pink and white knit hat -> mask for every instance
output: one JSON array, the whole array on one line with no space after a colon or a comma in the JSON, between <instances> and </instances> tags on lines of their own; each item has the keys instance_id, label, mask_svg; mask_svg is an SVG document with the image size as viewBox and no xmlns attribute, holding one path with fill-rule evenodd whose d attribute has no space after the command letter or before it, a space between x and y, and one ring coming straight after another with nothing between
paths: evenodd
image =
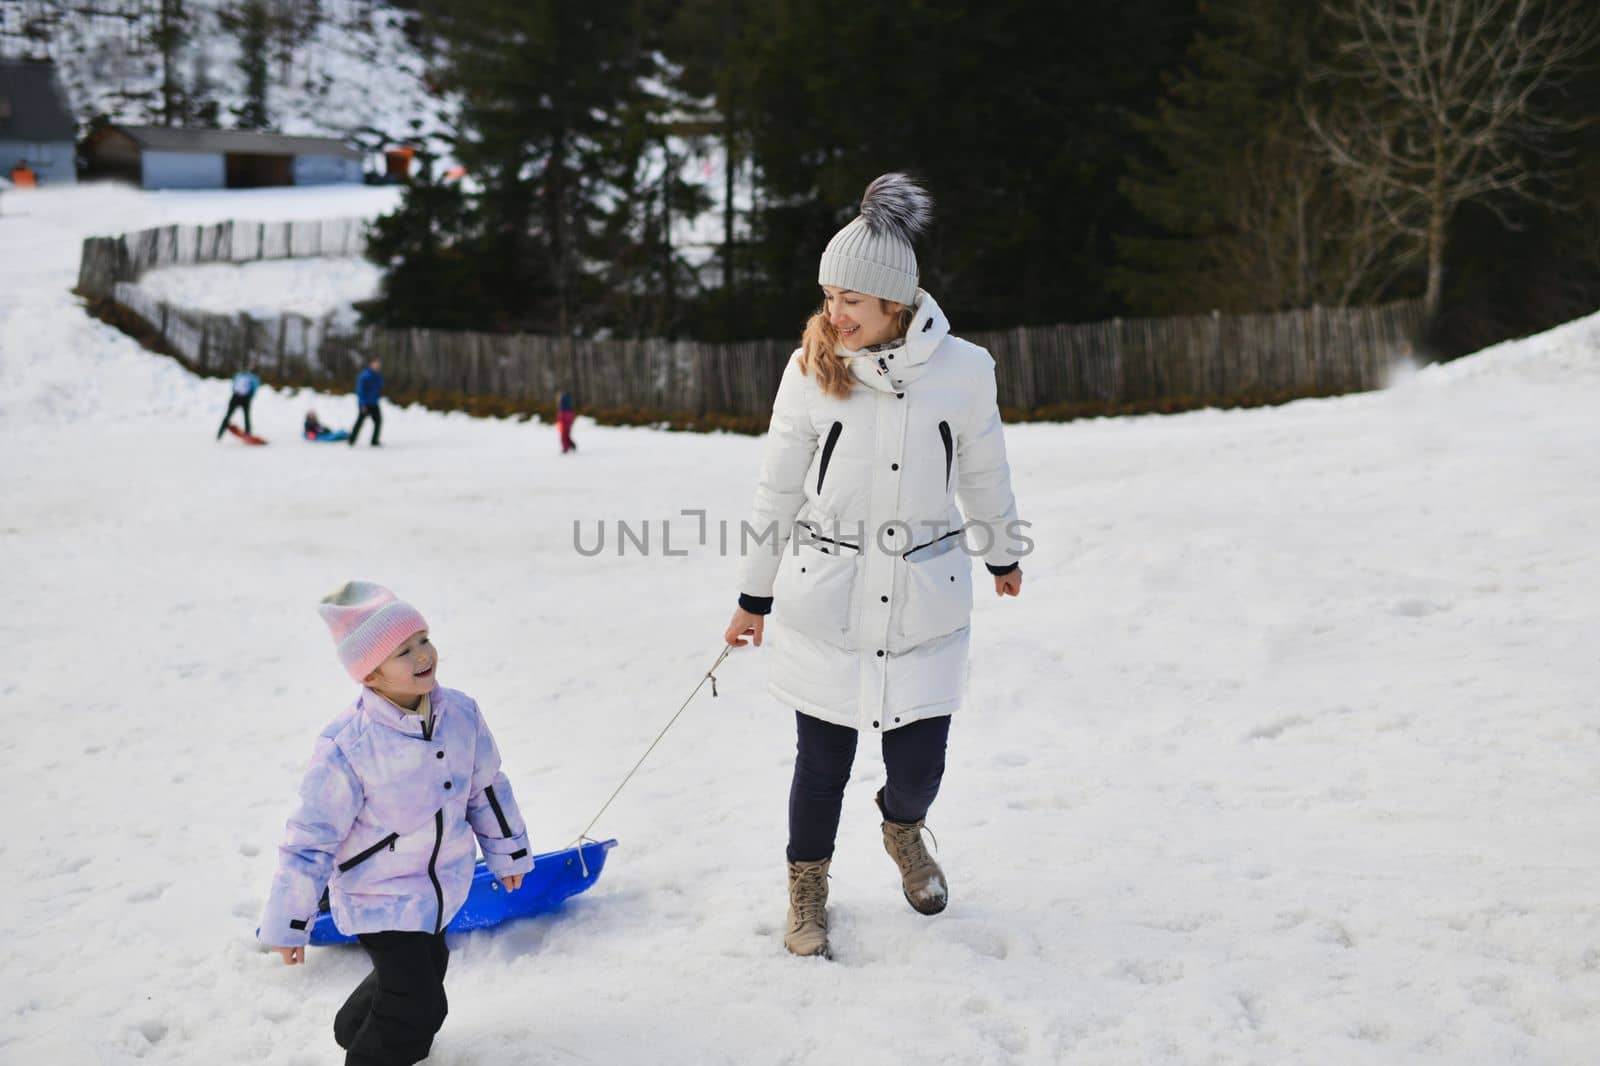
<instances>
[{"instance_id":1,"label":"pink and white knit hat","mask_svg":"<svg viewBox=\"0 0 1600 1066\"><path fill-rule=\"evenodd\" d=\"M429 628L421 613L382 586L371 582L351 581L321 600L318 609L334 638L340 660L351 677L359 683L364 680L413 634Z\"/></svg>"}]
</instances>

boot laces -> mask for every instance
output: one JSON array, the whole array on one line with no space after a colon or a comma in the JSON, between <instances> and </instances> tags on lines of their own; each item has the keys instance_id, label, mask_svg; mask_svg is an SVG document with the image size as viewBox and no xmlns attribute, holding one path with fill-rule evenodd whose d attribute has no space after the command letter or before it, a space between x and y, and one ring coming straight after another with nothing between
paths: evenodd
<instances>
[{"instance_id":1,"label":"boot laces","mask_svg":"<svg viewBox=\"0 0 1600 1066\"><path fill-rule=\"evenodd\" d=\"M796 879L793 903L797 923L802 924L820 922L825 908L826 874L819 869L812 869L804 872Z\"/></svg>"},{"instance_id":2,"label":"boot laces","mask_svg":"<svg viewBox=\"0 0 1600 1066\"><path fill-rule=\"evenodd\" d=\"M937 841L932 832L921 823L903 824L890 822L894 829L893 835L896 861L905 872L934 863L922 840L922 833L927 832L937 850Z\"/></svg>"}]
</instances>

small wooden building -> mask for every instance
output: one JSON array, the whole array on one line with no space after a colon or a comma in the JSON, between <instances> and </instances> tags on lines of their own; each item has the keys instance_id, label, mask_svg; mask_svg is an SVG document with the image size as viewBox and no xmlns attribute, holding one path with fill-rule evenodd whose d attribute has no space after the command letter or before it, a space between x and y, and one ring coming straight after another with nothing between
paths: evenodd
<instances>
[{"instance_id":1,"label":"small wooden building","mask_svg":"<svg viewBox=\"0 0 1600 1066\"><path fill-rule=\"evenodd\" d=\"M15 168L29 172L40 184L76 182L76 124L52 62L21 59L0 59L0 173L11 173Z\"/></svg>"},{"instance_id":2,"label":"small wooden building","mask_svg":"<svg viewBox=\"0 0 1600 1066\"><path fill-rule=\"evenodd\" d=\"M87 177L127 180L147 189L208 189L348 183L362 183L362 153L334 138L257 133L253 132L110 124L95 130L83 141Z\"/></svg>"}]
</instances>

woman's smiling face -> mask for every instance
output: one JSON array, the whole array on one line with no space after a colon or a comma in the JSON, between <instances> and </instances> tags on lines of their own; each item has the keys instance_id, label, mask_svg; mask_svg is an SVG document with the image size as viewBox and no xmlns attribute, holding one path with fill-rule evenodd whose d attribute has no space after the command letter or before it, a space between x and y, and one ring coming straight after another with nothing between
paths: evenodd
<instances>
[{"instance_id":1,"label":"woman's smiling face","mask_svg":"<svg viewBox=\"0 0 1600 1066\"><path fill-rule=\"evenodd\" d=\"M903 306L851 290L822 285L825 311L842 344L849 349L858 351L872 345L891 340L899 335L899 314Z\"/></svg>"}]
</instances>

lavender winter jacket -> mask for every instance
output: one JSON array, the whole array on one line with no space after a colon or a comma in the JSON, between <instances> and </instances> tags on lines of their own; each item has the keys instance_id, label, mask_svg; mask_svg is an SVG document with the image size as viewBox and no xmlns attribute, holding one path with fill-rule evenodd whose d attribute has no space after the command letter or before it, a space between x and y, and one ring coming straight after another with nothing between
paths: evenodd
<instances>
[{"instance_id":1,"label":"lavender winter jacket","mask_svg":"<svg viewBox=\"0 0 1600 1066\"><path fill-rule=\"evenodd\" d=\"M475 862L475 838L493 875L501 877L528 872L533 864L525 825L501 767L498 749L475 701L458 691L435 686L431 696L432 730L367 688L320 736L300 789L300 805L287 824L279 862L258 935L265 944L287 947L306 944L325 886L337 928L346 933L442 930L466 900Z\"/></svg>"}]
</instances>

